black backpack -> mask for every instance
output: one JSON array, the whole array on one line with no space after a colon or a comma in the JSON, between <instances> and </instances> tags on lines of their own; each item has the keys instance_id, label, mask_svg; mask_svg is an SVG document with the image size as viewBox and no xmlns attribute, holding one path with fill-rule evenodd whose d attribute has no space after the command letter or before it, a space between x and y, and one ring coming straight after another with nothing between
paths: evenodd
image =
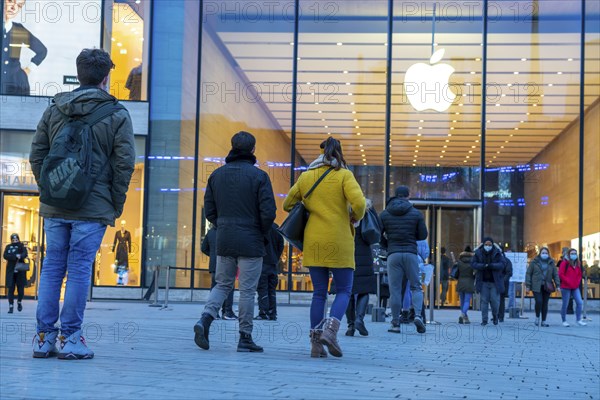
<instances>
[{"instance_id":1,"label":"black backpack","mask_svg":"<svg viewBox=\"0 0 600 400\"><path fill-rule=\"evenodd\" d=\"M41 168L39 184L41 202L48 205L69 210L77 210L81 208L89 196L95 184L97 177L92 173L93 151L94 139L92 129L94 125L117 111L125 108L117 102L110 102L99 107L91 114L78 118L65 117L66 122L53 139L48 153L44 160ZM100 171L102 171L108 162L108 157L107 159Z\"/></svg>"}]
</instances>

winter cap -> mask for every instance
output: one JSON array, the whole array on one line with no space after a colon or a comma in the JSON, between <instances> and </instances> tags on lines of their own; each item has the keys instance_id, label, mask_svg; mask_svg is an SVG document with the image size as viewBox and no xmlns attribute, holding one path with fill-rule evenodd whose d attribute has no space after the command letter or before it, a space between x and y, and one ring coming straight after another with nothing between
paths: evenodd
<instances>
[{"instance_id":1,"label":"winter cap","mask_svg":"<svg viewBox=\"0 0 600 400\"><path fill-rule=\"evenodd\" d=\"M20 241L20 239L17 233L12 233L10 237L11 241L15 239L18 239L16 240Z\"/></svg>"},{"instance_id":2,"label":"winter cap","mask_svg":"<svg viewBox=\"0 0 600 400\"><path fill-rule=\"evenodd\" d=\"M398 187L397 187L395 191L395 193L396 197L403 198L408 198L410 193L409 188L406 186L402 185Z\"/></svg>"},{"instance_id":3,"label":"winter cap","mask_svg":"<svg viewBox=\"0 0 600 400\"><path fill-rule=\"evenodd\" d=\"M484 237L482 243L484 243L488 241L490 241L493 245L494 243L494 239L493 241L492 237L491 237L487 236L489 237Z\"/></svg>"}]
</instances>

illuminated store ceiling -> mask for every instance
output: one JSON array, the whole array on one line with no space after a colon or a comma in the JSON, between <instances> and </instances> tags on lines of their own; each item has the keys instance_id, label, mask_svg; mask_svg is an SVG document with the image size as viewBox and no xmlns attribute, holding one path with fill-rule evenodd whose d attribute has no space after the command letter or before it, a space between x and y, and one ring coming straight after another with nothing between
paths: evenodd
<instances>
[{"instance_id":1,"label":"illuminated store ceiling","mask_svg":"<svg viewBox=\"0 0 600 400\"><path fill-rule=\"evenodd\" d=\"M524 32L494 32L492 25L488 35L486 164L491 165L517 165L527 163L579 116L580 80L580 33ZM297 150L308 162L318 155L318 145L329 133L342 140L347 161L351 164L376 166L384 164L387 36L385 31L374 33L303 32L301 20L298 56ZM393 35L391 130L391 166L459 166L480 164L481 98L483 39L480 31L469 33L436 33L436 49L445 49L445 57L439 62L450 64L455 70L450 79L452 91L458 96L445 112L428 111L416 112L404 94L404 76L408 68L415 63L428 63L431 53L431 32L419 25L420 33L398 32ZM291 33L249 31L216 33L251 83L263 88L263 101L287 134L291 131L291 100L292 50ZM600 97L600 36L595 33L586 35L585 108ZM480 21L471 23L469 30L482 27Z\"/></svg>"}]
</instances>

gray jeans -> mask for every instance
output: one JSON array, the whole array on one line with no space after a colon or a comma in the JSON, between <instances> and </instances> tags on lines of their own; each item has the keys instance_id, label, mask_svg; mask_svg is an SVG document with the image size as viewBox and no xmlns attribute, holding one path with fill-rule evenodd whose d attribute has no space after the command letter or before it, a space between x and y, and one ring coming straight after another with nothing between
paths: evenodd
<instances>
[{"instance_id":1,"label":"gray jeans","mask_svg":"<svg viewBox=\"0 0 600 400\"><path fill-rule=\"evenodd\" d=\"M488 322L488 306L491 302L492 312L492 318L495 319L498 317L499 304L500 298L496 286L494 282L482 282L481 293L481 304L482 322Z\"/></svg>"},{"instance_id":2,"label":"gray jeans","mask_svg":"<svg viewBox=\"0 0 600 400\"><path fill-rule=\"evenodd\" d=\"M415 315L420 318L423 304L423 294L419 274L419 258L416 254L408 253L393 253L388 256L387 263L391 301L392 323L398 324L403 301L402 283L405 276L409 280L412 299L412 305L415 311Z\"/></svg>"},{"instance_id":3,"label":"gray jeans","mask_svg":"<svg viewBox=\"0 0 600 400\"><path fill-rule=\"evenodd\" d=\"M218 315L218 311L222 306L229 293L233 290L238 266L239 268L239 291L240 295L239 304L239 330L244 333L251 334L253 327L254 299L259 279L261 274L263 261L263 257L248 258L250 257L232 257L218 256L216 268L216 285L210 292L204 311L215 317Z\"/></svg>"}]
</instances>

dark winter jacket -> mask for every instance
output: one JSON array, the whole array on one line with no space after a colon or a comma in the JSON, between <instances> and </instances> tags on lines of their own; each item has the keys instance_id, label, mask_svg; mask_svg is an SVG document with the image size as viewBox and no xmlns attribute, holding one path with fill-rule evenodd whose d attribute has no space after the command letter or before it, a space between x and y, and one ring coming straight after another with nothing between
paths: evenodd
<instances>
[{"instance_id":1,"label":"dark winter jacket","mask_svg":"<svg viewBox=\"0 0 600 400\"><path fill-rule=\"evenodd\" d=\"M548 268L546 272L546 277L544 278L542 267L543 261L539 255L530 262L526 272L526 279L525 283L528 290L535 292L540 292L543 285L547 282L553 282L558 290L560 287L560 281L556 265L553 259L549 257L547 260L548 264Z\"/></svg>"},{"instance_id":2,"label":"dark winter jacket","mask_svg":"<svg viewBox=\"0 0 600 400\"><path fill-rule=\"evenodd\" d=\"M493 276L493 280L496 286L498 293L501 294L504 292L504 275L505 263L502 251L495 246L492 246L492 249L487 256L482 244L475 251L471 264L472 268L477 271L476 276L476 288L477 292L480 292L483 285L484 274L486 270L491 271Z\"/></svg>"},{"instance_id":3,"label":"dark winter jacket","mask_svg":"<svg viewBox=\"0 0 600 400\"><path fill-rule=\"evenodd\" d=\"M272 228L269 232L267 239L269 240L265 247L266 253L263 259L263 265L278 265L284 248L284 242L282 236L277 232L278 225L273 222Z\"/></svg>"},{"instance_id":4,"label":"dark winter jacket","mask_svg":"<svg viewBox=\"0 0 600 400\"><path fill-rule=\"evenodd\" d=\"M442 256L441 254L441 263L440 276L440 280L445 281L449 280L449 270L451 266L451 261L449 257L447 255L443 254Z\"/></svg>"},{"instance_id":5,"label":"dark winter jacket","mask_svg":"<svg viewBox=\"0 0 600 400\"><path fill-rule=\"evenodd\" d=\"M462 252L459 256L458 263L458 280L456 288L456 292L474 293L475 289L475 272L471 266L471 262L474 254L471 252Z\"/></svg>"},{"instance_id":6,"label":"dark winter jacket","mask_svg":"<svg viewBox=\"0 0 600 400\"><path fill-rule=\"evenodd\" d=\"M134 134L128 110L121 109L93 126L94 143L93 149L92 172L99 174L96 183L88 199L79 210L67 210L40 203L40 215L49 218L61 218L69 220L95 221L108 225L114 226L114 222L122 213L130 180L134 170L135 156ZM116 103L116 99L103 90L91 87L83 87L70 92L59 93L55 96L51 105L47 108L38 125L31 147L29 160L35 178L38 183L44 158L48 155L52 141L65 123L65 116L77 118L91 114L99 107L111 102Z\"/></svg>"},{"instance_id":7,"label":"dark winter jacket","mask_svg":"<svg viewBox=\"0 0 600 400\"><path fill-rule=\"evenodd\" d=\"M216 229L213 227L211 227L204 238L201 244L201 250L203 254L209 256L209 273L215 273L216 271L217 250L216 243Z\"/></svg>"},{"instance_id":8,"label":"dark winter jacket","mask_svg":"<svg viewBox=\"0 0 600 400\"><path fill-rule=\"evenodd\" d=\"M511 260L508 258L503 254L504 264L505 262L504 275L504 289L503 293L508 293L508 291L510 280L513 274L513 268Z\"/></svg>"},{"instance_id":9,"label":"dark winter jacket","mask_svg":"<svg viewBox=\"0 0 600 400\"><path fill-rule=\"evenodd\" d=\"M370 245L362 238L362 223L356 228L355 235L355 267L352 294L361 294L368 293L375 294L377 281L374 272L372 251Z\"/></svg>"},{"instance_id":10,"label":"dark winter jacket","mask_svg":"<svg viewBox=\"0 0 600 400\"><path fill-rule=\"evenodd\" d=\"M15 284L14 280L16 279L18 284L25 285L26 279L26 272L22 271L15 274L14 269L18 261L26 259L28 256L27 248L21 241L16 243L11 243L6 246L4 251L3 258L6 260L5 285L7 288ZM21 258L17 258L17 254L19 254Z\"/></svg>"},{"instance_id":11,"label":"dark winter jacket","mask_svg":"<svg viewBox=\"0 0 600 400\"><path fill-rule=\"evenodd\" d=\"M276 207L271 183L267 173L254 166L256 159L251 153L242 153L232 150L226 159L226 164L213 172L208 179L204 200L206 218L217 227L217 255L235 257L264 257L268 235L276 215Z\"/></svg>"},{"instance_id":12,"label":"dark winter jacket","mask_svg":"<svg viewBox=\"0 0 600 400\"><path fill-rule=\"evenodd\" d=\"M381 243L382 247L387 248L387 254L389 255L396 252L418 254L417 247L417 241L426 239L428 234L424 219L420 211L414 208L408 200L400 198L392 198L388 203L387 207L380 215L383 226L383 230L384 236Z\"/></svg>"}]
</instances>

